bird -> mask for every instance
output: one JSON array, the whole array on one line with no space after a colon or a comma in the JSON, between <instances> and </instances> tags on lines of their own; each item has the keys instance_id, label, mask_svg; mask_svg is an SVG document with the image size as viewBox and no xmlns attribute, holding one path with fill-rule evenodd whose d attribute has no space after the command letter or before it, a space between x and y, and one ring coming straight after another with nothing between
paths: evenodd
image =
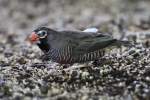
<instances>
[{"instance_id":1,"label":"bird","mask_svg":"<svg viewBox=\"0 0 150 100\"><path fill-rule=\"evenodd\" d=\"M29 41L33 44L37 44L38 47L43 51L44 55L45 58L54 62L62 64L85 63L83 62L93 61L98 59L104 56L106 50L112 47L119 47L123 45L127 47L130 43L127 41L118 40L113 38L112 36L104 34L99 34L96 29L91 29L93 30L87 29L84 31L59 31L46 27L38 27L38 28L31 32L30 36L29 37Z\"/></svg>"}]
</instances>

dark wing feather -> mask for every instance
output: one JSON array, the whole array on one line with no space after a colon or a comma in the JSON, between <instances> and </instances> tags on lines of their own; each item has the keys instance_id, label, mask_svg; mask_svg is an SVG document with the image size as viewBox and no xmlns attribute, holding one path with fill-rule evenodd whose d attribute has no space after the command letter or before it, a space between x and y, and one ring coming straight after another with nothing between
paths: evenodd
<instances>
[{"instance_id":1,"label":"dark wing feather","mask_svg":"<svg viewBox=\"0 0 150 100\"><path fill-rule=\"evenodd\" d=\"M65 46L72 46L72 48L78 47L77 46L81 43L79 42L83 39L85 39L97 36L99 34L95 33L82 32L74 31L59 31L58 33L60 34L53 34L54 39L53 40L49 38L51 38L51 36L48 37L48 43L51 44L52 48L65 48Z\"/></svg>"},{"instance_id":2,"label":"dark wing feather","mask_svg":"<svg viewBox=\"0 0 150 100\"><path fill-rule=\"evenodd\" d=\"M114 44L117 40L110 37L104 36L97 36L95 37L83 39L81 40L79 45L74 49L76 52L76 54L82 54L96 51L97 50L103 49L109 46L114 46L111 44Z\"/></svg>"},{"instance_id":3,"label":"dark wing feather","mask_svg":"<svg viewBox=\"0 0 150 100\"><path fill-rule=\"evenodd\" d=\"M87 32L73 31L60 31L60 34L62 34L69 37L76 39L90 37L94 37L102 34L97 33Z\"/></svg>"},{"instance_id":4,"label":"dark wing feather","mask_svg":"<svg viewBox=\"0 0 150 100\"><path fill-rule=\"evenodd\" d=\"M103 34L93 33L84 32L68 31L61 31L60 34L61 32L64 36L65 34L65 36L63 40L63 41L65 41L60 43L64 43L72 47L73 49L73 55L80 55L85 54L91 52L93 52L97 50L102 49L106 47L111 46L111 44L112 44L118 40L112 38L111 36ZM61 37L61 34L60 35Z\"/></svg>"}]
</instances>

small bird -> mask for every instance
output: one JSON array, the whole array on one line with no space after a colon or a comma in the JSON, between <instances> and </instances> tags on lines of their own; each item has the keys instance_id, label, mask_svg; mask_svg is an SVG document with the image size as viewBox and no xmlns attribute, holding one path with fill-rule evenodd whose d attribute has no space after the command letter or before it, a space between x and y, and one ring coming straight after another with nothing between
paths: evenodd
<instances>
[{"instance_id":1,"label":"small bird","mask_svg":"<svg viewBox=\"0 0 150 100\"><path fill-rule=\"evenodd\" d=\"M129 42L127 41L123 41L115 39L108 35L102 34L98 34L96 29L95 28L93 33L90 29L86 29L85 31L58 31L45 27L39 27L33 31L29 37L30 42L32 43L36 43L38 46L44 53L45 58L61 64L66 64L81 63L89 61L93 61L96 60L101 57L104 56L106 49L108 49L111 47L119 47L122 45L129 45Z\"/></svg>"}]
</instances>

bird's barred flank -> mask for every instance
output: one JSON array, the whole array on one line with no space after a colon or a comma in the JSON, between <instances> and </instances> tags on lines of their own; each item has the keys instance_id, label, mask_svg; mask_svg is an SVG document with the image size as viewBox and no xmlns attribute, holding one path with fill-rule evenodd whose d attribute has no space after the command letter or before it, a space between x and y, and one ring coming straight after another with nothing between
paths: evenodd
<instances>
[{"instance_id":1,"label":"bird's barred flank","mask_svg":"<svg viewBox=\"0 0 150 100\"><path fill-rule=\"evenodd\" d=\"M104 50L99 50L92 52L87 53L83 55L80 55L72 57L72 47L71 49L68 45L66 48L56 49L51 49L47 55L49 59L54 60L52 61L63 62L68 62L72 63L79 62L91 61L100 58L98 57L102 57L104 54Z\"/></svg>"},{"instance_id":2,"label":"bird's barred flank","mask_svg":"<svg viewBox=\"0 0 150 100\"><path fill-rule=\"evenodd\" d=\"M68 45L66 48L55 49L51 49L47 54L48 58L55 61L61 62L64 61L62 62L67 62L67 61L72 62L71 53L72 50L71 49ZM70 60L71 61L69 61L69 60Z\"/></svg>"},{"instance_id":3,"label":"bird's barred flank","mask_svg":"<svg viewBox=\"0 0 150 100\"><path fill-rule=\"evenodd\" d=\"M104 50L99 50L92 52L84 54L85 55L80 55L77 59L76 57L76 62L82 62L95 60L99 58L100 57L104 56L105 52L104 54Z\"/></svg>"}]
</instances>

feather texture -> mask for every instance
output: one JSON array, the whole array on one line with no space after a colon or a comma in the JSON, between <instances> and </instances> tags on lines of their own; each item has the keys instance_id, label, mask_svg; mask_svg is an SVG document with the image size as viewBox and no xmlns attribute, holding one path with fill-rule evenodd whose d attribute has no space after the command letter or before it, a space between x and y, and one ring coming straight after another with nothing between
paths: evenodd
<instances>
[{"instance_id":1,"label":"feather texture","mask_svg":"<svg viewBox=\"0 0 150 100\"><path fill-rule=\"evenodd\" d=\"M106 50L113 46L120 46L123 44L127 45L129 43L114 39L110 36L102 34L93 33L89 32L85 32L69 31L55 31L51 29L47 28L41 28L37 30L34 31L37 32L42 30L47 31L47 36L46 38L41 40L42 41L41 44L38 44L39 46L48 58L56 62L61 63L74 63L90 61L98 59L98 58L103 56Z\"/></svg>"}]
</instances>

